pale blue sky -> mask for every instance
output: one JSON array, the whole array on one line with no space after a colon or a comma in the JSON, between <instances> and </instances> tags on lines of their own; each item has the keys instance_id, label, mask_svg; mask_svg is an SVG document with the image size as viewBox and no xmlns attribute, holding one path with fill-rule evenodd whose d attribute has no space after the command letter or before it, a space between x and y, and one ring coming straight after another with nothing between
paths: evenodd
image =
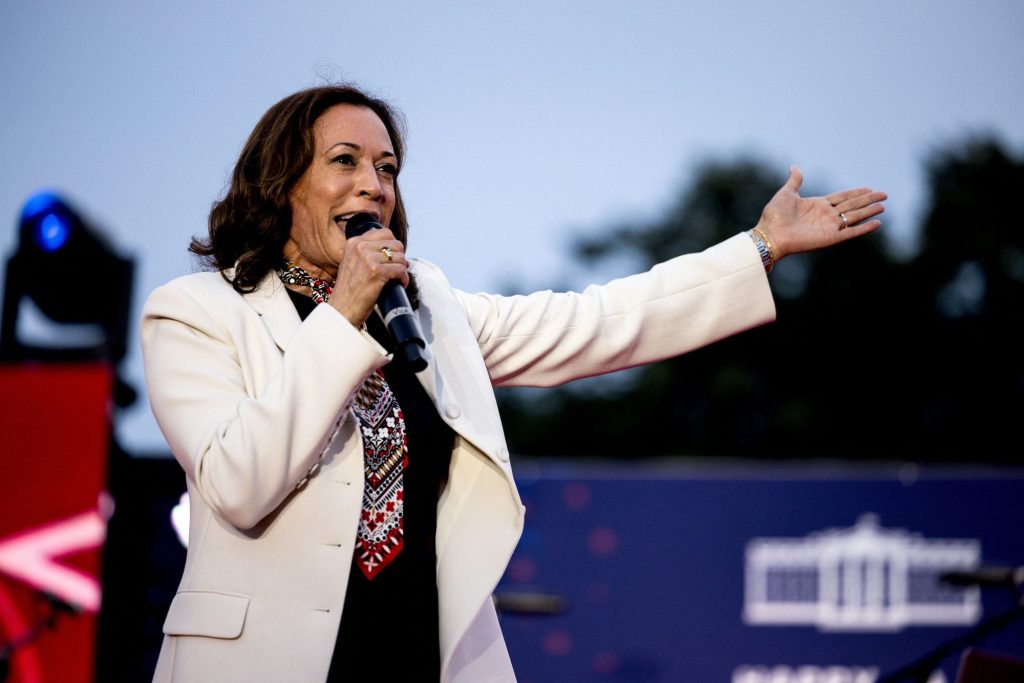
<instances>
[{"instance_id":1,"label":"pale blue sky","mask_svg":"<svg viewBox=\"0 0 1024 683\"><path fill-rule=\"evenodd\" d=\"M852 185L870 185L890 192L886 232L900 248L911 248L924 188L921 162L930 151L971 131L994 132L1018 152L1024 143L1024 2L1010 1L722 2L396 2L292 1L74 2L42 0L0 3L0 151L0 247L5 258L15 248L17 216L26 197L43 186L59 189L137 261L134 316L151 288L193 268L185 250L189 236L204 229L208 207L221 193L240 146L262 112L284 94L326 80L352 80L395 103L408 117L409 153L402 180L412 225L410 252L440 263L457 287L490 290L509 280L538 285L568 280L567 246L571 232L600 230L623 217L652 217L663 211L699 161L751 153L785 170L790 163L800 164L810 185L826 191ZM144 399L118 420L120 439L131 451L165 449ZM144 387L135 336L124 373L141 391ZM68 283L70 295L83 295L87 283Z\"/></svg>"}]
</instances>

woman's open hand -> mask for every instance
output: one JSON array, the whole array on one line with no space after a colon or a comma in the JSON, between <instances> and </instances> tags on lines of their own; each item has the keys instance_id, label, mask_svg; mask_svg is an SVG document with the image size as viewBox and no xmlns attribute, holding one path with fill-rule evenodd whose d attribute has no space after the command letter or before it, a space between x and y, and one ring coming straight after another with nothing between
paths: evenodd
<instances>
[{"instance_id":1,"label":"woman's open hand","mask_svg":"<svg viewBox=\"0 0 1024 683\"><path fill-rule=\"evenodd\" d=\"M756 228L762 231L771 243L774 257L776 261L788 255L820 249L872 232L882 224L876 217L884 211L882 203L888 197L885 193L863 188L844 190L821 197L804 198L798 194L804 178L798 166L791 166L789 178L765 207Z\"/></svg>"}]
</instances>

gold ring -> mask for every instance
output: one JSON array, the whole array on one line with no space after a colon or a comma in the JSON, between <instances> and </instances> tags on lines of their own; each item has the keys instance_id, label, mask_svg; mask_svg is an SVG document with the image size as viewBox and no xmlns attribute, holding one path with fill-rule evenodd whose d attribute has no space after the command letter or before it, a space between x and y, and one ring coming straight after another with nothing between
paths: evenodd
<instances>
[{"instance_id":1,"label":"gold ring","mask_svg":"<svg viewBox=\"0 0 1024 683\"><path fill-rule=\"evenodd\" d=\"M393 252L388 246L384 246L379 249L384 255L388 263L391 263L393 260Z\"/></svg>"},{"instance_id":2,"label":"gold ring","mask_svg":"<svg viewBox=\"0 0 1024 683\"><path fill-rule=\"evenodd\" d=\"M840 212L839 214L839 218L841 218L843 222L843 225L841 229L844 229L849 227L848 220L845 214L845 212Z\"/></svg>"}]
</instances>

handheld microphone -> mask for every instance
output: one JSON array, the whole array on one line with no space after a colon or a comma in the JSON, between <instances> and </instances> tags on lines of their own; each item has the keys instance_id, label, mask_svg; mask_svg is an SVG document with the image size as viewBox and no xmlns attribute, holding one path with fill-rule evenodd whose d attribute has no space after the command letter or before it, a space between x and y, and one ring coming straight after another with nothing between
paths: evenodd
<instances>
[{"instance_id":1,"label":"handheld microphone","mask_svg":"<svg viewBox=\"0 0 1024 683\"><path fill-rule=\"evenodd\" d=\"M396 353L415 373L427 368L427 362L422 352L426 345L416 317L405 291L400 282L391 279L384 285L377 299L377 307L390 334L396 345ZM357 213L347 220L345 228L346 238L352 238L373 229L384 229L382 225L370 213Z\"/></svg>"}]
</instances>

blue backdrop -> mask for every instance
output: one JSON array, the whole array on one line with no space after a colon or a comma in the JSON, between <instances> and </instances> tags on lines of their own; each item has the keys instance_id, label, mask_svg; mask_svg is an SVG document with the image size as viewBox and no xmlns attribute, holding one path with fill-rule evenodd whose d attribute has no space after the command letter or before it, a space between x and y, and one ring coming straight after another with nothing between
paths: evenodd
<instances>
[{"instance_id":1,"label":"blue backdrop","mask_svg":"<svg viewBox=\"0 0 1024 683\"><path fill-rule=\"evenodd\" d=\"M976 565L1024 566L1024 470L807 465L689 466L555 464L547 462L519 464L517 476L527 509L527 529L497 594L500 607L519 597L545 596L564 601L564 609L554 614L525 615L509 608L500 616L520 683L565 681L828 682L867 683L902 666L1014 604L1010 589L956 590L936 581L950 552L976 549ZM832 538L842 554L888 542L898 564L909 554L918 556L916 599L883 594L883 612L906 616L907 599L924 600L923 607L949 613L974 601L980 612L961 623L923 624L913 617L881 629L857 624L843 628L829 623L745 624L747 549L755 541L809 548L823 538ZM982 642L985 649L1024 658L1024 623L1017 622ZM942 662L945 681L955 681L960 650ZM922 587L922 577L937 585ZM885 577L901 571L887 567Z\"/></svg>"}]
</instances>

